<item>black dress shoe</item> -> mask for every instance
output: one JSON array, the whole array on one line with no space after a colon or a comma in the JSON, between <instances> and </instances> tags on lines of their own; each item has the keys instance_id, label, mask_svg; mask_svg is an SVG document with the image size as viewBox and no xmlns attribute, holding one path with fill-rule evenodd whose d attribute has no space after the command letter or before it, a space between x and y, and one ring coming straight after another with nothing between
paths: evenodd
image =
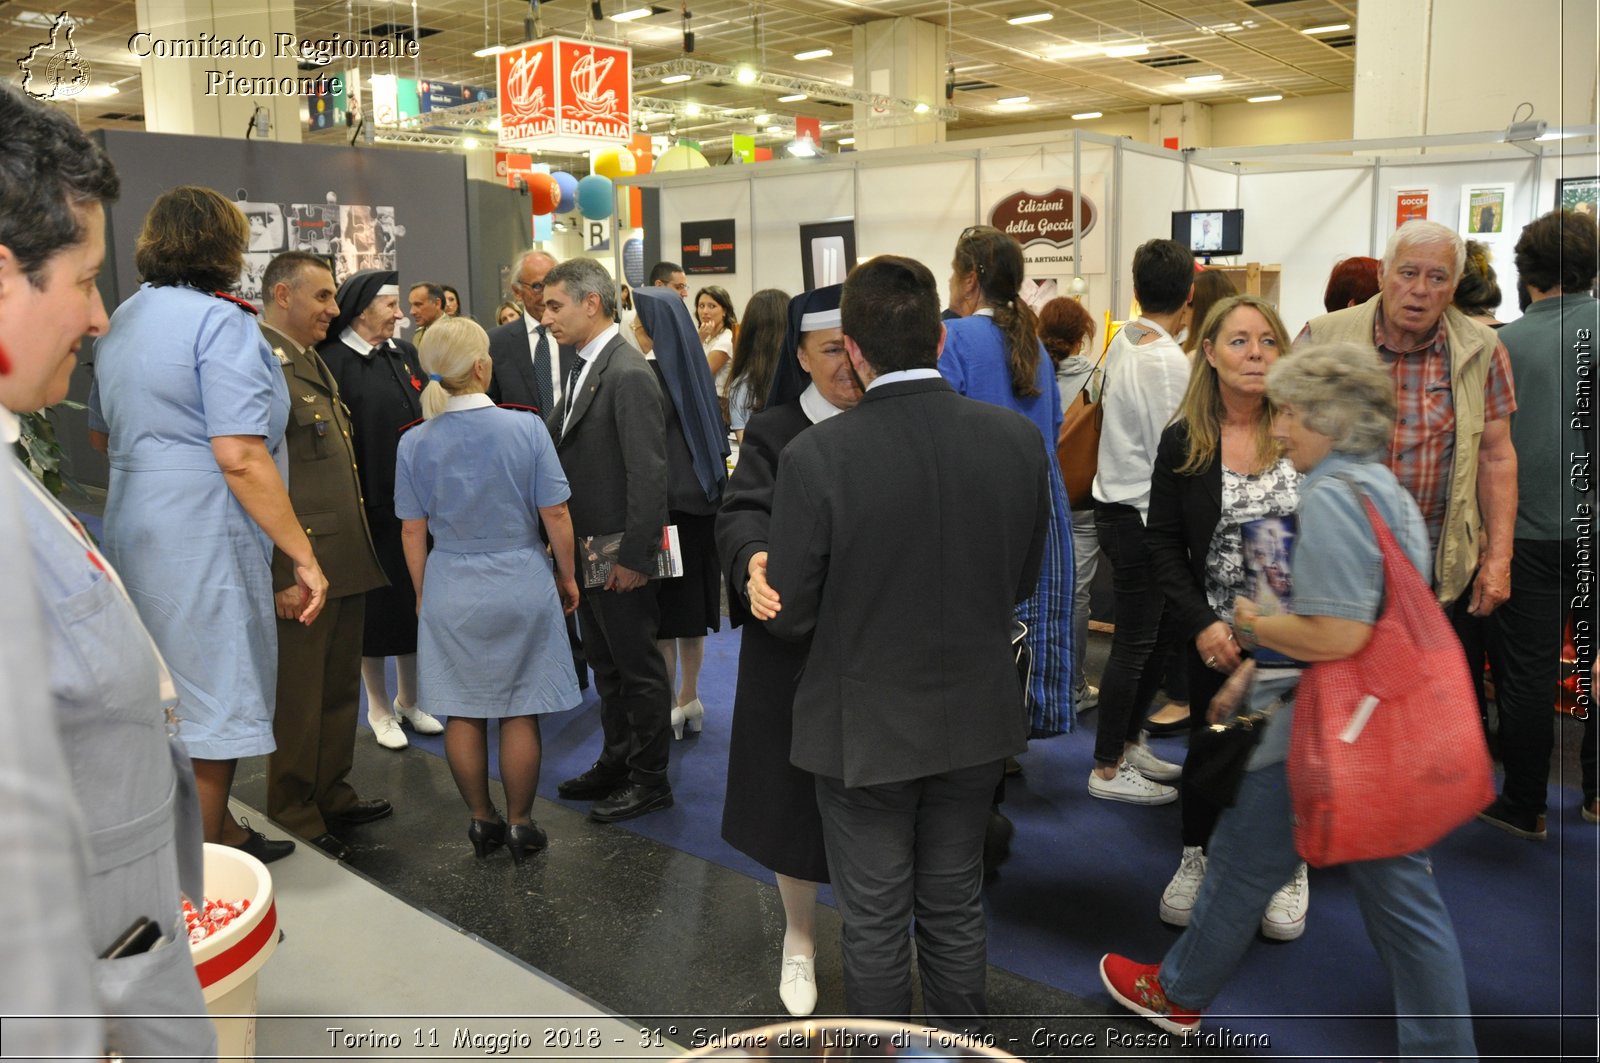
<instances>
[{"instance_id":1,"label":"black dress shoe","mask_svg":"<svg viewBox=\"0 0 1600 1063\"><path fill-rule=\"evenodd\" d=\"M325 832L310 840L310 844L320 849L337 860L345 860L350 854L350 849L343 841L331 832Z\"/></svg>"},{"instance_id":2,"label":"black dress shoe","mask_svg":"<svg viewBox=\"0 0 1600 1063\"><path fill-rule=\"evenodd\" d=\"M670 784L664 782L655 786L637 783L630 783L596 803L591 811L590 818L598 822L618 822L672 806L674 802Z\"/></svg>"},{"instance_id":3,"label":"black dress shoe","mask_svg":"<svg viewBox=\"0 0 1600 1063\"><path fill-rule=\"evenodd\" d=\"M548 843L547 835L537 824L531 822L527 824L511 824L506 832L505 842L515 864L521 865L529 852L536 852L545 848Z\"/></svg>"},{"instance_id":4,"label":"black dress shoe","mask_svg":"<svg viewBox=\"0 0 1600 1063\"><path fill-rule=\"evenodd\" d=\"M340 811L324 814L326 820L346 825L356 825L368 823L392 815L393 805L386 799L360 800Z\"/></svg>"},{"instance_id":5,"label":"black dress shoe","mask_svg":"<svg viewBox=\"0 0 1600 1063\"><path fill-rule=\"evenodd\" d=\"M626 773L604 767L597 761L589 770L571 779L561 782L558 786L558 795L569 800L587 800L604 798L627 783Z\"/></svg>"},{"instance_id":6,"label":"black dress shoe","mask_svg":"<svg viewBox=\"0 0 1600 1063\"><path fill-rule=\"evenodd\" d=\"M291 854L295 848L294 842L286 840L271 840L261 833L251 829L247 821L240 822L249 833L249 838L233 847L255 858L265 864L273 862Z\"/></svg>"},{"instance_id":7,"label":"black dress shoe","mask_svg":"<svg viewBox=\"0 0 1600 1063\"><path fill-rule=\"evenodd\" d=\"M472 819L469 825L468 836L477 858L482 860L506 842L507 825L496 810L496 819L486 820Z\"/></svg>"}]
</instances>

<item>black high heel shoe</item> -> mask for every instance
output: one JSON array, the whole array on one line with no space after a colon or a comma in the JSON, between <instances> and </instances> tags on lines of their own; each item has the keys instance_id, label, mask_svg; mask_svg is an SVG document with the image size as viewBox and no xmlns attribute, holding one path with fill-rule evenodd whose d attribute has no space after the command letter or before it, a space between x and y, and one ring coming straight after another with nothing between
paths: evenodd
<instances>
[{"instance_id":1,"label":"black high heel shoe","mask_svg":"<svg viewBox=\"0 0 1600 1063\"><path fill-rule=\"evenodd\" d=\"M497 816L495 820L471 820L467 836L473 847L476 857L481 860L486 858L490 853L505 843L507 835L507 824Z\"/></svg>"},{"instance_id":2,"label":"black high heel shoe","mask_svg":"<svg viewBox=\"0 0 1600 1063\"><path fill-rule=\"evenodd\" d=\"M529 852L536 852L545 848L548 842L546 833L535 823L513 824L507 829L505 841L515 864L521 865Z\"/></svg>"}]
</instances>

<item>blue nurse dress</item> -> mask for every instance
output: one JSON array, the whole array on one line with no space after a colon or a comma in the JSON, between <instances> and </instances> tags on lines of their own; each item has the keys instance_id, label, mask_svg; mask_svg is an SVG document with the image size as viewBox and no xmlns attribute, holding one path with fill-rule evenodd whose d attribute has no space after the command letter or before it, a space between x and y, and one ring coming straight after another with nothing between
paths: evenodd
<instances>
[{"instance_id":1,"label":"blue nurse dress","mask_svg":"<svg viewBox=\"0 0 1600 1063\"><path fill-rule=\"evenodd\" d=\"M287 480L286 454L282 445L290 402L284 376L251 314L237 304L190 288L144 286L115 310L106 336L97 343L89 425L109 435L110 475L103 546L178 682L184 740L194 758L221 760L272 753L277 643L270 563L272 543L232 494L211 450L213 436L262 436Z\"/></svg>"},{"instance_id":2,"label":"blue nurse dress","mask_svg":"<svg viewBox=\"0 0 1600 1063\"><path fill-rule=\"evenodd\" d=\"M402 435L396 466L395 513L402 520L426 519L434 542L425 569L418 638L419 705L433 715L496 718L567 710L581 701L551 564L539 535L537 510L567 501L571 492L548 431L538 416L494 407L483 394L452 397L446 411Z\"/></svg>"}]
</instances>

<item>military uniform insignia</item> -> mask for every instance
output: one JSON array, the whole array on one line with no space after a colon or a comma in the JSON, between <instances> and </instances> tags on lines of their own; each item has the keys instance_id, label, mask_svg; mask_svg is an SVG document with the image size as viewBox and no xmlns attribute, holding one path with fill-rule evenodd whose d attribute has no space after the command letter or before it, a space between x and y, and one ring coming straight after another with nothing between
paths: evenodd
<instances>
[{"instance_id":1,"label":"military uniform insignia","mask_svg":"<svg viewBox=\"0 0 1600 1063\"><path fill-rule=\"evenodd\" d=\"M280 365L287 365L291 363L291 359L284 351L281 347L274 347L271 351Z\"/></svg>"}]
</instances>

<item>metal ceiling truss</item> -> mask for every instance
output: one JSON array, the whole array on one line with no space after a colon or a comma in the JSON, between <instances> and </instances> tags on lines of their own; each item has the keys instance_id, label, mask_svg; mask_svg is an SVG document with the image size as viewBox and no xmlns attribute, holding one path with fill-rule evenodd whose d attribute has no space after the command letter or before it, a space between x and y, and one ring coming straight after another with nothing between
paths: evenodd
<instances>
[{"instance_id":1,"label":"metal ceiling truss","mask_svg":"<svg viewBox=\"0 0 1600 1063\"><path fill-rule=\"evenodd\" d=\"M801 93L816 98L888 110L902 111L914 116L915 120L953 122L959 118L959 111L954 107L906 98L888 96L861 91L835 83L760 71L756 72L753 80L739 82L736 66L681 58L634 69L635 91L640 82L656 82L649 89L657 91L661 77L686 74L696 79L727 81L751 87L791 93ZM925 112L917 113L918 106L927 108Z\"/></svg>"}]
</instances>

